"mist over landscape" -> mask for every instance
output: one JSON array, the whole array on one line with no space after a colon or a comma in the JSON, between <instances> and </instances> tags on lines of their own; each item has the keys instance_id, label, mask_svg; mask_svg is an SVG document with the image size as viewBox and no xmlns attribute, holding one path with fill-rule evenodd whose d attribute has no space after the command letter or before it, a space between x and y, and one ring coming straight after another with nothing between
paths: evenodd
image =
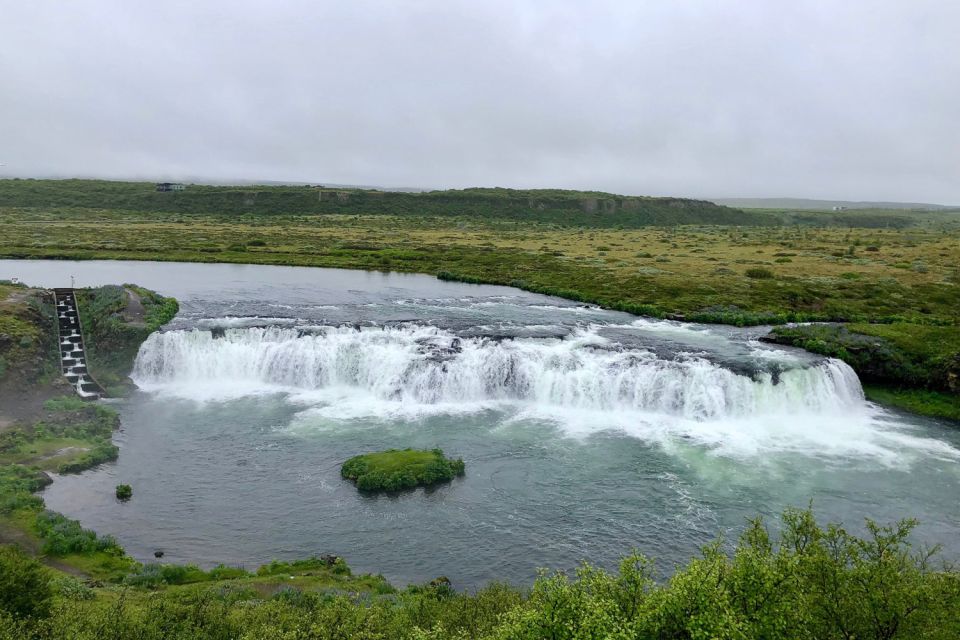
<instances>
[{"instance_id":1,"label":"mist over landscape","mask_svg":"<svg viewBox=\"0 0 960 640\"><path fill-rule=\"evenodd\" d=\"M195 182L265 180L437 189L488 186L600 190L623 194L701 197L790 197L959 204L960 136L954 117L960 110L960 44L955 36L960 10L955 3L932 0L864 2L599 3L430 2L409 4L304 2L166 3L162 11L145 4L97 0L83 3L5 3L0 30L0 67L5 89L0 114L0 176L165 179Z\"/></svg>"}]
</instances>

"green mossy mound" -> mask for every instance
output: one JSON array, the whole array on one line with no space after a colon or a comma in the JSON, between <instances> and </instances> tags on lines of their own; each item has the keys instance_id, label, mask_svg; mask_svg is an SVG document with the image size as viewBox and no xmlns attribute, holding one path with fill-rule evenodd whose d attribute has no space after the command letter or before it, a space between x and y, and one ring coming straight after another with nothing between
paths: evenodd
<instances>
[{"instance_id":1,"label":"green mossy mound","mask_svg":"<svg viewBox=\"0 0 960 640\"><path fill-rule=\"evenodd\" d=\"M387 451L359 455L349 459L342 465L341 474L343 478L355 481L357 488L363 491L395 491L445 482L464 474L465 466L462 459L447 459L441 449L425 450L406 449L402 450L391 449Z\"/></svg>"}]
</instances>

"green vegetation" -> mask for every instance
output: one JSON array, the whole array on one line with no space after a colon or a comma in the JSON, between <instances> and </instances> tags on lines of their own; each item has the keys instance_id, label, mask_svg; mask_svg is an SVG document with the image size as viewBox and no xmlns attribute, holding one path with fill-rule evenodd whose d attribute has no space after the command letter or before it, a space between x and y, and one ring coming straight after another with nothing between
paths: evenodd
<instances>
[{"instance_id":1,"label":"green vegetation","mask_svg":"<svg viewBox=\"0 0 960 640\"><path fill-rule=\"evenodd\" d=\"M127 484L121 484L116 486L115 493L117 499L122 500L128 500L132 497L133 493L131 485Z\"/></svg>"},{"instance_id":2,"label":"green vegetation","mask_svg":"<svg viewBox=\"0 0 960 640\"><path fill-rule=\"evenodd\" d=\"M632 197L606 193L557 190L470 189L416 193L388 192L358 189L319 189L307 186L252 186L248 187L193 185L183 192L157 193L153 183L96 181L92 180L15 180L0 180L0 207L113 209L141 213L299 215L307 214L332 215L370 214L396 216L497 217L515 220L596 227L634 227L652 225L698 224L775 224L778 220L769 214L744 212L703 201L679 198ZM251 245L236 243L240 251Z\"/></svg>"},{"instance_id":3,"label":"green vegetation","mask_svg":"<svg viewBox=\"0 0 960 640\"><path fill-rule=\"evenodd\" d=\"M750 268L745 271L745 275L750 278L759 279L770 279L774 278L774 273L770 269L759 267L753 267L755 268Z\"/></svg>"},{"instance_id":4,"label":"green vegetation","mask_svg":"<svg viewBox=\"0 0 960 640\"><path fill-rule=\"evenodd\" d=\"M78 473L94 467L106 462L112 461L117 459L120 449L108 441L93 442L92 447L85 453L79 457L73 460L59 464L56 471L60 474L67 474Z\"/></svg>"},{"instance_id":5,"label":"green vegetation","mask_svg":"<svg viewBox=\"0 0 960 640\"><path fill-rule=\"evenodd\" d=\"M140 345L148 335L173 318L179 309L176 300L160 296L154 292L133 285L109 286L77 290L76 294L91 374L108 389L114 390L129 387L128 377ZM142 307L142 312L132 310L134 295Z\"/></svg>"},{"instance_id":6,"label":"green vegetation","mask_svg":"<svg viewBox=\"0 0 960 640\"><path fill-rule=\"evenodd\" d=\"M444 205L441 213L427 205L394 215L374 202L359 207L354 214L307 208L294 211L207 205L202 186L171 194L149 192L145 197L166 202L190 202L191 213L130 207L103 194L111 190L145 189L125 183L0 181L10 206L0 206L0 220L6 232L0 240L0 257L27 257L181 260L338 267L444 274L448 279L511 285L623 310L657 316L742 324L812 320L957 322L960 216L942 220L915 213L915 225L905 228L784 225L770 212L777 224L760 224L739 214L729 219L711 215L692 220L673 220L669 226L595 226L590 215L573 207L569 224L521 217L492 194L470 192L435 195L388 194ZM487 202L482 216L459 204L455 196ZM746 270L768 269L773 277L748 278ZM62 206L74 200L100 203L94 206ZM849 252L850 247L876 247L878 251ZM566 194L574 204L582 194ZM788 253L790 263L776 263Z\"/></svg>"},{"instance_id":7,"label":"green vegetation","mask_svg":"<svg viewBox=\"0 0 960 640\"><path fill-rule=\"evenodd\" d=\"M40 563L24 554L17 548L3 544L0 548L0 611L14 618L43 618L49 615L53 593L50 584L50 578Z\"/></svg>"},{"instance_id":8,"label":"green vegetation","mask_svg":"<svg viewBox=\"0 0 960 640\"><path fill-rule=\"evenodd\" d=\"M107 461L116 459L118 450L110 441L114 430L119 426L119 416L115 410L107 406L85 402L74 396L47 399L36 421L13 427L0 432L0 463L19 463L31 465L39 469L61 473L77 473Z\"/></svg>"},{"instance_id":9,"label":"green vegetation","mask_svg":"<svg viewBox=\"0 0 960 640\"><path fill-rule=\"evenodd\" d=\"M472 594L455 592L445 578L397 591L379 576L354 576L341 560L328 557L266 565L253 574L236 568L220 567L207 572L191 566L155 565L135 568L120 585L89 589L67 578L50 583L44 568L16 556L19 569L9 575L4 593L17 594L22 583L32 589L39 607L28 611L19 603L1 603L0 638L46 639L141 638L193 639L316 638L448 639L715 638L825 639L833 638L952 639L960 632L960 572L938 566L934 552L915 551L909 543L912 520L887 527L868 522L866 536L857 537L838 525L818 526L810 511L786 511L776 536L760 520L752 521L729 553L720 542L704 547L702 554L664 579L657 575L650 560L636 553L625 557L614 574L585 564L572 575L545 572L529 590L493 583Z\"/></svg>"},{"instance_id":10,"label":"green vegetation","mask_svg":"<svg viewBox=\"0 0 960 640\"><path fill-rule=\"evenodd\" d=\"M52 481L50 477L42 472L21 465L11 464L0 466L0 516L9 516L19 510L24 509L34 511L42 507L43 503L41 499L32 494L48 485Z\"/></svg>"},{"instance_id":11,"label":"green vegetation","mask_svg":"<svg viewBox=\"0 0 960 640\"><path fill-rule=\"evenodd\" d=\"M57 342L52 299L45 299L23 285L0 281L0 389L25 384L29 385L42 382L59 373L57 358Z\"/></svg>"},{"instance_id":12,"label":"green vegetation","mask_svg":"<svg viewBox=\"0 0 960 640\"><path fill-rule=\"evenodd\" d=\"M0 465L0 533L6 530L18 531L19 535L14 537L48 558L55 558L63 566L69 566L98 579L120 580L135 567L136 563L127 556L111 536L98 536L95 532L83 529L80 523L57 513L45 510L42 498L32 494L51 482L50 477L36 469L17 464Z\"/></svg>"},{"instance_id":13,"label":"green vegetation","mask_svg":"<svg viewBox=\"0 0 960 640\"><path fill-rule=\"evenodd\" d=\"M465 473L465 466L462 459L447 459L441 449L425 450L406 449L402 450L392 449L388 451L359 455L349 459L341 466L341 476L356 482L358 489L366 491L395 491L449 481Z\"/></svg>"},{"instance_id":14,"label":"green vegetation","mask_svg":"<svg viewBox=\"0 0 960 640\"><path fill-rule=\"evenodd\" d=\"M91 530L83 529L78 521L69 519L61 514L50 511L43 511L36 517L35 528L40 538L44 541L43 552L54 555L66 555L72 553L88 553L96 551L116 550L122 553L114 539L109 536L101 537Z\"/></svg>"},{"instance_id":15,"label":"green vegetation","mask_svg":"<svg viewBox=\"0 0 960 640\"><path fill-rule=\"evenodd\" d=\"M909 389L895 388L866 384L864 390L867 399L877 403L892 406L924 416L947 419L960 422L960 395L920 389Z\"/></svg>"},{"instance_id":16,"label":"green vegetation","mask_svg":"<svg viewBox=\"0 0 960 640\"><path fill-rule=\"evenodd\" d=\"M857 323L845 326L835 325L808 325L776 328L767 339L773 342L801 347L813 352L842 359L850 364L864 381L899 388L919 388L951 394L960 394L960 333L955 326L938 326L898 323L885 325Z\"/></svg>"}]
</instances>

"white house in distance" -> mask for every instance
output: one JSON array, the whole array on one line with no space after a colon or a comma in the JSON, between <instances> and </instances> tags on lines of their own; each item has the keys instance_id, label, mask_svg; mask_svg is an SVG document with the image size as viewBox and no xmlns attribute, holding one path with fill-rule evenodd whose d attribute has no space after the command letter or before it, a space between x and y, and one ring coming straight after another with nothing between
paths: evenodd
<instances>
[{"instance_id":1,"label":"white house in distance","mask_svg":"<svg viewBox=\"0 0 960 640\"><path fill-rule=\"evenodd\" d=\"M182 191L186 188L184 184L180 183L160 182L162 183L156 183L156 191L162 192L177 191Z\"/></svg>"}]
</instances>

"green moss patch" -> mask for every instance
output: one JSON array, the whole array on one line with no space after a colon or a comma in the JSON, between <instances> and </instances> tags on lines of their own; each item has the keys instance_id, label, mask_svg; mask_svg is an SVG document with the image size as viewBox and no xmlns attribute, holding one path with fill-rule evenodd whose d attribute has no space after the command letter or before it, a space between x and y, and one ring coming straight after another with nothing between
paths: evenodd
<instances>
[{"instance_id":1,"label":"green moss patch","mask_svg":"<svg viewBox=\"0 0 960 640\"><path fill-rule=\"evenodd\" d=\"M463 460L446 458L441 449L425 450L406 449L402 450L391 449L387 451L360 455L347 460L340 469L342 477L356 482L358 489L365 491L394 491L445 482L464 474L465 468Z\"/></svg>"},{"instance_id":2,"label":"green moss patch","mask_svg":"<svg viewBox=\"0 0 960 640\"><path fill-rule=\"evenodd\" d=\"M944 418L955 421L960 422L960 395L917 389L901 389L872 385L864 385L865 397L874 402L899 408L918 414L930 417Z\"/></svg>"}]
</instances>

